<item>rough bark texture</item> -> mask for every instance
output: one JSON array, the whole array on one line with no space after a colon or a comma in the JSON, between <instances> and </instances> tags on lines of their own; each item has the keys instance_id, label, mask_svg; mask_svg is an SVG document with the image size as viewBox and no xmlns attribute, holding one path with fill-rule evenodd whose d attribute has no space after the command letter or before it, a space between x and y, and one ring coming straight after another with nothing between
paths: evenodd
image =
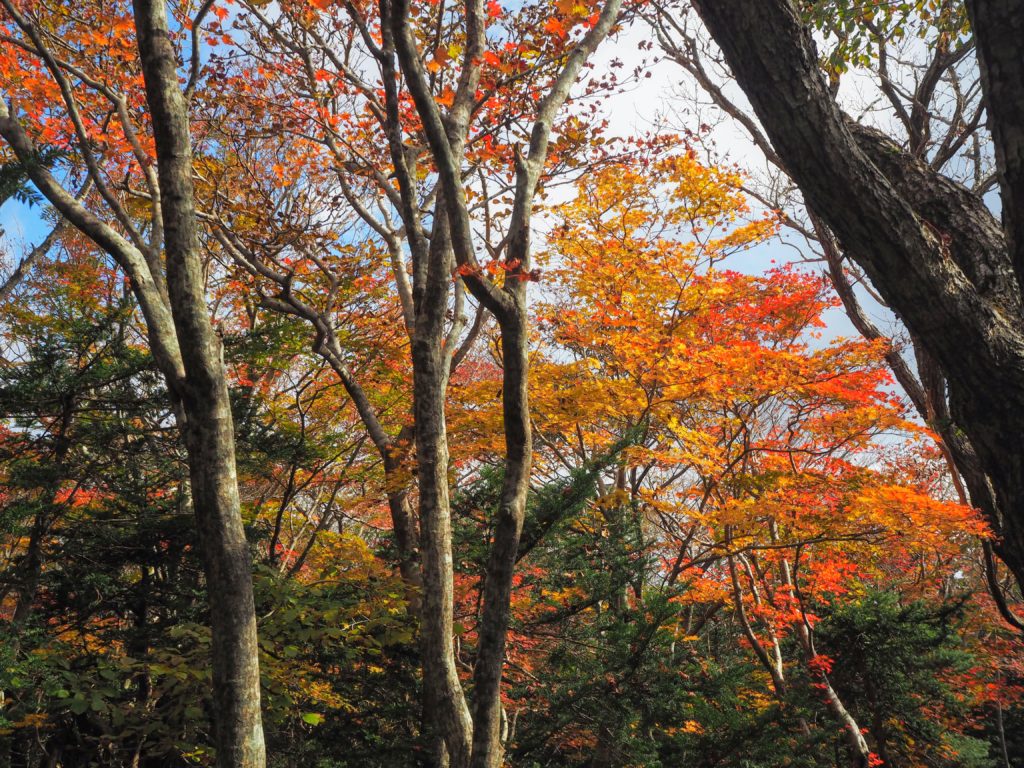
<instances>
[{"instance_id":1,"label":"rough bark texture","mask_svg":"<svg viewBox=\"0 0 1024 768\"><path fill-rule=\"evenodd\" d=\"M105 185L91 156L84 130L79 138L91 183L96 186L112 217L123 227L127 237L65 189L36 158L37 151L16 112L0 97L0 135L26 170L31 181L65 220L112 257L131 279L131 286L145 320L152 354L168 383L187 449L194 504L210 599L217 758L221 766L262 767L265 763L260 707L258 653L249 556L240 513L235 471L233 430L220 345L208 318L193 197L190 137L186 106L178 86L175 53L168 35L166 12L162 0L142 0L134 6L141 60L156 142L159 185L147 158L140 159L147 182L152 183L153 219L149 222L152 239L147 243ZM53 63L32 21L7 3L4 9ZM70 87L58 68L50 66L70 112L75 108ZM127 131L131 123L125 116L122 121Z\"/></svg>"},{"instance_id":2,"label":"rough bark texture","mask_svg":"<svg viewBox=\"0 0 1024 768\"><path fill-rule=\"evenodd\" d=\"M995 151L1002 200L1003 214L1011 258L1018 277L1018 283L1024 291L1024 66L1022 62L1021 43L1024 38L1024 4L1018 0L967 0L966 4L976 38L977 54L986 100L986 109Z\"/></svg>"},{"instance_id":3,"label":"rough bark texture","mask_svg":"<svg viewBox=\"0 0 1024 768\"><path fill-rule=\"evenodd\" d=\"M501 322L503 374L503 416L506 442L505 475L487 563L483 597L483 609L478 628L478 654L474 674L474 737L472 765L476 768L490 768L501 765L503 748L500 738L501 713L500 690L508 625L512 582L525 515L532 459L532 440L528 401L528 330L526 322L526 298L525 283L519 282L519 292L512 292L519 310Z\"/></svg>"},{"instance_id":4,"label":"rough bark texture","mask_svg":"<svg viewBox=\"0 0 1024 768\"><path fill-rule=\"evenodd\" d=\"M996 549L1020 582L1024 583L1024 453L1019 444L1024 428L1024 336L1022 332L1019 263L1012 256L1018 224L1008 215L1003 237L981 199L935 173L883 137L853 126L836 105L820 69L812 38L791 0L695 0L694 4L747 95L775 151L809 205L835 235L845 251L860 264L884 299L898 314L947 380L951 419L964 432L997 503L993 523L999 538ZM986 23L975 27L990 106L1002 94L1018 106L1001 106L992 111L993 132L998 148L1005 209L1014 205L1019 173L1020 99L1013 94L1024 80L1024 61L1007 53L1013 24L1000 25L994 14L999 6L1008 14L1021 3L984 3Z\"/></svg>"},{"instance_id":5,"label":"rough bark texture","mask_svg":"<svg viewBox=\"0 0 1024 768\"><path fill-rule=\"evenodd\" d=\"M153 220L154 243L147 247L135 231L129 239L81 203L42 166L33 162L37 150L16 116L0 98L0 135L29 171L30 180L67 221L109 254L131 279L132 289L144 318L153 357L168 382L188 450L197 519L211 602L214 680L217 685L216 732L220 766L263 766L265 761L259 707L259 676L249 557L240 516L234 470L233 437L218 340L209 325L195 240L194 212L191 207L191 155L183 101L175 105L175 91L164 86L164 92L152 95L161 173L166 165L168 191L173 193L170 216L178 228L167 249L169 271L175 272L175 300L171 300L160 260L163 221ZM173 50L168 39L163 5L142 4L136 9L142 55L147 61L147 87L170 83L177 89ZM31 25L19 16L18 23L31 34ZM162 118L176 115L176 122L168 123Z\"/></svg>"},{"instance_id":6,"label":"rough bark texture","mask_svg":"<svg viewBox=\"0 0 1024 768\"><path fill-rule=\"evenodd\" d=\"M209 597L212 640L213 691L216 703L215 739L218 765L227 768L261 768L266 762L260 711L260 676L250 557L241 516L235 465L233 425L220 340L212 328L206 300L192 178L192 155L186 103L178 85L175 51L169 38L164 0L137 0L134 5L140 56L154 132L162 204L168 292L185 375L176 385L185 419L183 430L187 450L194 510L198 526Z\"/></svg>"}]
</instances>

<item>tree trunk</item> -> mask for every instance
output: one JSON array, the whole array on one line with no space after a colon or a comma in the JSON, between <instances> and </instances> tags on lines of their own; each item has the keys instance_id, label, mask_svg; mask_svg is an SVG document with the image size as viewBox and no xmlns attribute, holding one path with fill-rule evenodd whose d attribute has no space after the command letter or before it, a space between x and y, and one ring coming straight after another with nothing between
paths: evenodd
<instances>
[{"instance_id":1,"label":"tree trunk","mask_svg":"<svg viewBox=\"0 0 1024 768\"><path fill-rule=\"evenodd\" d=\"M416 323L412 340L413 386L417 468L420 509L420 547L422 584L421 641L425 696L428 714L433 718L432 727L444 741L451 768L463 768L468 765L473 726L457 670L453 640L453 562L448 473L449 461L445 413L448 376L447 359L443 344L451 260L446 221L443 216L436 220L426 270L416 270L418 284L414 286L416 299Z\"/></svg>"},{"instance_id":2,"label":"tree trunk","mask_svg":"<svg viewBox=\"0 0 1024 768\"><path fill-rule=\"evenodd\" d=\"M1021 55L1021 41L1024 37L1024 5L1018 0L965 0L973 29L989 125L992 135L1001 194L1002 212L1010 256L1020 289L1024 293L1024 62Z\"/></svg>"},{"instance_id":3,"label":"tree trunk","mask_svg":"<svg viewBox=\"0 0 1024 768\"><path fill-rule=\"evenodd\" d=\"M1019 437L1024 433L1024 335L1019 271L1012 250L1020 250L1017 219L1010 215L1003 235L980 198L931 170L877 133L853 126L837 106L820 69L812 37L791 0L694 0L694 4L750 101L787 172L799 186L809 207L823 220L941 370L947 380L952 420L963 430L994 493L996 508L991 522L998 538L996 549L1020 583L1024 584L1024 456ZM999 19L1020 2L975 3L976 34L989 104L998 93L1016 93L1024 79L1024 64L1018 54L1007 56L1013 25L1000 25ZM1003 105L991 114L1003 188L1003 212L1020 204L1015 192L1021 176L1020 109Z\"/></svg>"},{"instance_id":4,"label":"tree trunk","mask_svg":"<svg viewBox=\"0 0 1024 768\"><path fill-rule=\"evenodd\" d=\"M513 575L524 521L532 460L532 440L528 399L528 336L525 283L519 281L508 293L514 297L516 312L501 319L501 331L503 374L503 410L505 437L505 473L493 539L487 561L482 613L478 633L478 652L474 675L474 737L472 765L476 768L496 768L501 765L503 751L500 736L501 713L500 690L509 618Z\"/></svg>"},{"instance_id":5,"label":"tree trunk","mask_svg":"<svg viewBox=\"0 0 1024 768\"><path fill-rule=\"evenodd\" d=\"M240 510L235 463L233 425L220 341L212 327L207 308L192 179L192 156L187 106L178 84L175 52L169 36L163 0L135 0L134 9L141 63L154 132L161 197L169 299L185 375L174 387L185 420L182 426L188 457L192 495L209 596L212 640L213 693L216 703L215 739L218 765L224 768L262 768L266 762L260 710L260 681L257 636L249 552Z\"/></svg>"},{"instance_id":6,"label":"tree trunk","mask_svg":"<svg viewBox=\"0 0 1024 768\"><path fill-rule=\"evenodd\" d=\"M495 768L502 760L500 692L513 572L524 518L532 455L528 394L528 320L526 310L526 286L530 276L530 230L533 202L547 155L552 124L585 62L614 26L622 0L605 2L595 24L574 47L538 107L526 158L515 152L515 192L504 256L508 271L500 287L484 276L476 257L475 238L463 183L464 146L480 80L480 63L487 46L484 2L477 0L465 4L465 59L449 114L442 116L427 78L416 38L409 24L408 0L380 0L385 54L380 57L386 80L390 126L389 143L402 198L406 227L411 237L418 238L417 213L401 135L397 96L389 79L393 50L421 121L424 135L439 174L429 259L413 241L416 326L413 342L414 381L421 506L421 530L424 591L424 675L427 683L447 698L432 702L439 707L453 768L466 766L466 737L471 738L473 768ZM505 475L487 566L476 661L473 717L470 721L455 669L452 647L452 566L447 481L447 448L444 427L444 394L448 373L443 334L449 282L457 263L468 291L496 317L501 328L505 446Z\"/></svg>"}]
</instances>

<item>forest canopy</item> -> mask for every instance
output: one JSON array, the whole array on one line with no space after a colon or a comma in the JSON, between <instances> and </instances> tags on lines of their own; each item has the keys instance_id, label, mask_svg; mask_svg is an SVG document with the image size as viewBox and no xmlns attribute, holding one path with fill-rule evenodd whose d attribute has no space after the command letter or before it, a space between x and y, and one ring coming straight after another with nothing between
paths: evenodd
<instances>
[{"instance_id":1,"label":"forest canopy","mask_svg":"<svg viewBox=\"0 0 1024 768\"><path fill-rule=\"evenodd\" d=\"M776 0L210 0L0 1L0 768L216 766L220 768L474 767L1003 768L1024 764L1024 324L1024 186L1024 67L1017 48L1024 17L1010 0L879 3Z\"/></svg>"}]
</instances>

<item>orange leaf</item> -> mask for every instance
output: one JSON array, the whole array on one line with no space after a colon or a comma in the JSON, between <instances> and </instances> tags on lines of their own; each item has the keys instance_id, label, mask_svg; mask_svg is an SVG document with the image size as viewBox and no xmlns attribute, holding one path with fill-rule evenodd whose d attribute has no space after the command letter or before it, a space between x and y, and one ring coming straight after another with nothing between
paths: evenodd
<instances>
[{"instance_id":1,"label":"orange leaf","mask_svg":"<svg viewBox=\"0 0 1024 768\"><path fill-rule=\"evenodd\" d=\"M550 18L545 24L543 28L547 32L560 38L565 38L567 34L566 30L561 21L556 18Z\"/></svg>"}]
</instances>

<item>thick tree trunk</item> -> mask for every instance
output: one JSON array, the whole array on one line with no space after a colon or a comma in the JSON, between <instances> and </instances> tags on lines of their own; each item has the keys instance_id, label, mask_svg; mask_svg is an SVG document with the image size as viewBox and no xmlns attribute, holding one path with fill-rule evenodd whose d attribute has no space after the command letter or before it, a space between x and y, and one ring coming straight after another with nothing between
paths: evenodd
<instances>
[{"instance_id":1,"label":"thick tree trunk","mask_svg":"<svg viewBox=\"0 0 1024 768\"><path fill-rule=\"evenodd\" d=\"M421 638L425 692L430 713L447 746L451 767L460 768L467 764L472 727L457 670L453 642L453 561L451 537L451 514L447 479L448 459L443 393L445 382L440 370L442 353L439 347L425 339L418 339L413 342L415 408L417 424L417 475L419 480L421 552L423 592L421 618Z\"/></svg>"},{"instance_id":2,"label":"thick tree trunk","mask_svg":"<svg viewBox=\"0 0 1024 768\"><path fill-rule=\"evenodd\" d=\"M1024 325L1022 321L1020 281L1010 249L1018 249L1014 217L1008 217L1009 238L1000 235L981 199L928 169L878 134L853 127L837 106L821 73L811 35L791 0L694 0L694 4L748 97L787 172L799 186L809 207L823 220L941 370L947 380L952 420L964 431L994 492L996 507L992 522L999 540L996 549L1020 582L1024 584L1024 452L1019 445L1024 431ZM1008 27L999 30L995 11L987 7L976 33L982 63L987 65L988 98L1021 87L1024 69L1020 56L1006 56ZM1019 174L1019 111L1008 106L993 113L993 134L1000 151L1005 208L1014 204ZM996 2L1004 11L1020 2Z\"/></svg>"},{"instance_id":3,"label":"thick tree trunk","mask_svg":"<svg viewBox=\"0 0 1024 768\"><path fill-rule=\"evenodd\" d=\"M161 194L165 198L161 218L151 222L154 232L165 231L167 279L161 271L158 241L142 252L139 237L129 240L61 186L45 167L31 161L37 156L32 140L4 101L0 99L0 134L30 175L33 184L70 223L112 256L129 277L146 324L153 357L168 381L188 452L193 497L210 596L213 676L217 706L216 734L219 766L263 766L265 762L260 710L258 654L249 557L240 512L235 473L233 429L220 347L207 313L192 191L191 151L186 106L178 86L175 53L168 35L166 11L161 0L140 0L134 7L145 84L154 127ZM31 23L18 17L18 25L32 34Z\"/></svg>"},{"instance_id":4,"label":"thick tree trunk","mask_svg":"<svg viewBox=\"0 0 1024 768\"><path fill-rule=\"evenodd\" d=\"M183 432L188 455L192 495L209 596L212 639L213 692L216 702L216 736L217 764L226 768L262 768L266 761L260 710L260 675L250 556L240 511L235 464L233 424L220 342L214 331L208 313L193 190L191 141L186 104L178 83L175 52L169 36L164 0L136 0L134 7L139 49L156 146L167 266L167 287L185 375L174 387L184 416Z\"/></svg>"},{"instance_id":5,"label":"thick tree trunk","mask_svg":"<svg viewBox=\"0 0 1024 768\"><path fill-rule=\"evenodd\" d=\"M965 0L975 35L977 54L985 97L985 106L994 146L1001 193L1002 210L1009 251L1020 289L1024 293L1024 61L1021 54L1021 41L1024 37L1024 4L1019 0Z\"/></svg>"}]
</instances>

